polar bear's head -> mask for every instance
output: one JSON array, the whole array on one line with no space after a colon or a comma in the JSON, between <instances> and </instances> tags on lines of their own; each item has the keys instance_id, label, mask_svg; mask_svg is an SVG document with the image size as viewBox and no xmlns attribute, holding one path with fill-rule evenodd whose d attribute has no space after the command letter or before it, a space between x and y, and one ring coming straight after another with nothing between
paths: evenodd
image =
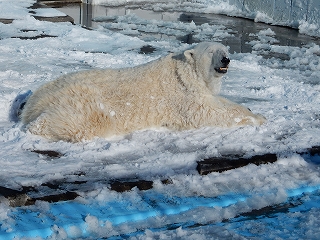
<instances>
[{"instance_id":1,"label":"polar bear's head","mask_svg":"<svg viewBox=\"0 0 320 240\"><path fill-rule=\"evenodd\" d=\"M228 49L223 45L219 43L203 42L198 44L195 48L188 50L187 49L184 53L185 58L186 56L186 60L196 68L195 70L202 79L206 84L213 94L217 94L220 92L221 84L221 77L227 72L230 61L228 55Z\"/></svg>"}]
</instances>

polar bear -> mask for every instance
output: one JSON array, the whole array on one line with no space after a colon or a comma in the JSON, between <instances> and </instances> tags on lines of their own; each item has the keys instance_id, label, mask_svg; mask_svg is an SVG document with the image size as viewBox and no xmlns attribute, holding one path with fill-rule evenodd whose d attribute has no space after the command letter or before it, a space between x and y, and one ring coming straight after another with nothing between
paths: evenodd
<instances>
[{"instance_id":1,"label":"polar bear","mask_svg":"<svg viewBox=\"0 0 320 240\"><path fill-rule=\"evenodd\" d=\"M101 137L105 138L120 135L124 135L137 130L163 127L174 130L187 130L206 126L231 127L245 125L260 125L266 120L263 116L254 114L245 107L230 101L218 95L221 87L221 78L227 72L229 63L227 47L219 43L203 42L181 53L171 54L137 67L117 69L88 70L65 75L51 82L45 84L33 93L27 101L21 115L22 121L31 133L43 136L54 141L60 140L74 142L93 139L95 137Z\"/></svg>"}]
</instances>

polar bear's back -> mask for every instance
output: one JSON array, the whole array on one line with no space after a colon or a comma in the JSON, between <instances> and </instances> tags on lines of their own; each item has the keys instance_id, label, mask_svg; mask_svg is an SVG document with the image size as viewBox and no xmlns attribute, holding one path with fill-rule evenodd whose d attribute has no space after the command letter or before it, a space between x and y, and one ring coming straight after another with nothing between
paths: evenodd
<instances>
[{"instance_id":1,"label":"polar bear's back","mask_svg":"<svg viewBox=\"0 0 320 240\"><path fill-rule=\"evenodd\" d=\"M22 114L22 119L23 123L27 124L33 121L45 111L49 111L48 108L52 108L53 106L69 104L73 102L72 106L81 104L83 97L87 100L100 99L107 99L122 98L131 94L142 95L145 90L152 85L155 87L155 79L151 76L147 76L143 67L135 68L136 69L130 68L118 70L116 69L89 70L65 75L40 87L29 99ZM141 78L140 70L145 76ZM62 101L68 101L64 104Z\"/></svg>"}]
</instances>

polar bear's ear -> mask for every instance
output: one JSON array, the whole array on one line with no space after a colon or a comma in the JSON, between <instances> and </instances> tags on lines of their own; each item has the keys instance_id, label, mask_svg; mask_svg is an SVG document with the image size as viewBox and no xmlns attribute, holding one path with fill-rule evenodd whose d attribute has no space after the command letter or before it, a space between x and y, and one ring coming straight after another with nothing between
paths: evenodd
<instances>
[{"instance_id":1,"label":"polar bear's ear","mask_svg":"<svg viewBox=\"0 0 320 240\"><path fill-rule=\"evenodd\" d=\"M186 50L184 53L185 58L186 56L187 61L193 61L194 59L194 49L190 49L192 50Z\"/></svg>"}]
</instances>

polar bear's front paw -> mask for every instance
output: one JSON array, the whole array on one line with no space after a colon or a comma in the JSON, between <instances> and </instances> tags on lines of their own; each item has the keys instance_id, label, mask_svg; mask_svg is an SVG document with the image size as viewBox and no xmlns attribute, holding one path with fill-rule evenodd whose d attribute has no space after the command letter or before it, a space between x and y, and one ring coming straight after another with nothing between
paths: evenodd
<instances>
[{"instance_id":1,"label":"polar bear's front paw","mask_svg":"<svg viewBox=\"0 0 320 240\"><path fill-rule=\"evenodd\" d=\"M250 125L259 126L266 122L266 118L260 114L253 114L252 116L248 116L241 118L236 118L235 120L238 126L239 125Z\"/></svg>"},{"instance_id":2,"label":"polar bear's front paw","mask_svg":"<svg viewBox=\"0 0 320 240\"><path fill-rule=\"evenodd\" d=\"M260 114L256 114L255 117L255 122L256 122L258 123L254 125L260 125L264 124L267 120L264 116Z\"/></svg>"},{"instance_id":3,"label":"polar bear's front paw","mask_svg":"<svg viewBox=\"0 0 320 240\"><path fill-rule=\"evenodd\" d=\"M254 114L254 115L249 117L251 120L251 124L249 125L258 126L259 126L265 123L268 120L265 117L260 114Z\"/></svg>"}]
</instances>

